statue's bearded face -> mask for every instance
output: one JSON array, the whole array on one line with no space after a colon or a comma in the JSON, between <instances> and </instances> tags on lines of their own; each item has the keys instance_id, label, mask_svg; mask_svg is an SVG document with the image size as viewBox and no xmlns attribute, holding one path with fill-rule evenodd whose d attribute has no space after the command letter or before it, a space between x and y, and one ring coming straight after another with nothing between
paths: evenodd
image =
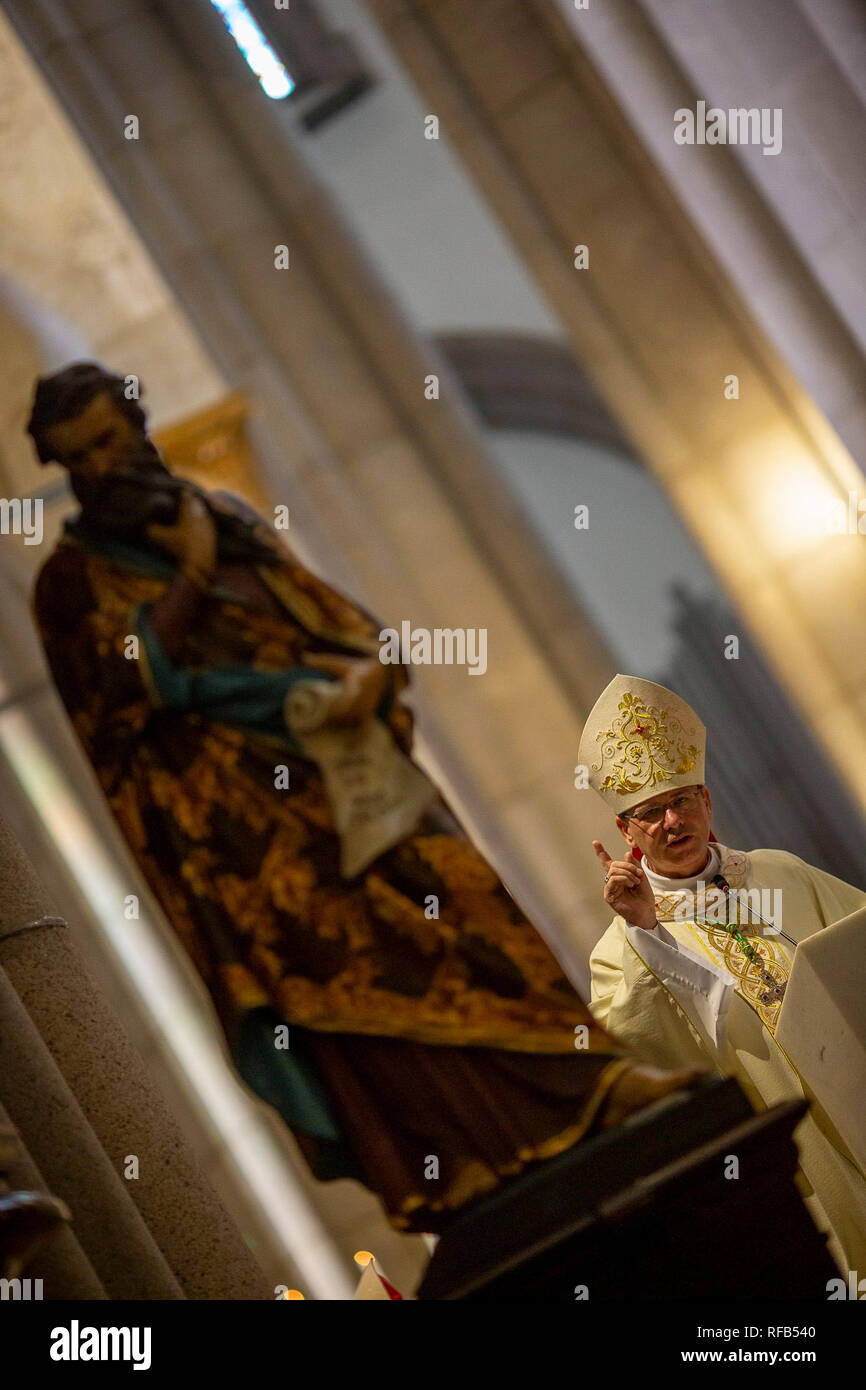
<instances>
[{"instance_id":1,"label":"statue's bearded face","mask_svg":"<svg viewBox=\"0 0 866 1390\"><path fill-rule=\"evenodd\" d=\"M144 436L106 391L96 396L78 416L62 422L45 431L45 441L50 447L54 458L69 471L71 481L93 482L115 468L136 466Z\"/></svg>"}]
</instances>

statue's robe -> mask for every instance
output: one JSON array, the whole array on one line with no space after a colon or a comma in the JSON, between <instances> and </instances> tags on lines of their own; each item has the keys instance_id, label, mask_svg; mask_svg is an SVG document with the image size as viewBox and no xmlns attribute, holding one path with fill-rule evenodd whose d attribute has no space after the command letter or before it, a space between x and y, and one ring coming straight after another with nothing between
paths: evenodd
<instances>
[{"instance_id":1,"label":"statue's robe","mask_svg":"<svg viewBox=\"0 0 866 1390\"><path fill-rule=\"evenodd\" d=\"M631 1063L624 1049L594 1022L547 946L440 799L412 834L348 883L340 878L338 837L319 771L292 741L281 711L291 683L317 675L301 662L309 652L364 656L378 652L378 622L305 569L284 545L277 567L254 566L283 610L278 618L213 587L185 638L182 662L170 661L147 616L174 574L174 565L155 547L83 540L75 517L39 573L32 606L59 694L139 867L206 985L242 1077L285 1117L317 1177L355 1176L381 1195L392 1223L400 1229L437 1231L452 1212L534 1161L574 1145L600 1120L609 1091ZM399 696L409 677L404 668L391 666L391 686L378 712L405 753L411 750L412 718ZM250 518L250 508L225 494L210 494L212 503ZM275 1028L289 1023L289 1051L275 1049ZM288 789L276 789L276 767L288 769ZM280 539L260 518L255 521L273 541Z\"/></svg>"},{"instance_id":2,"label":"statue's robe","mask_svg":"<svg viewBox=\"0 0 866 1390\"><path fill-rule=\"evenodd\" d=\"M820 1103L776 1043L774 1033L783 1000L772 996L755 965L723 924L712 925L714 916L728 917L718 910L712 880L716 864L690 880L669 879L648 871L662 931L647 932L616 916L591 953L591 1012L622 1041L663 1066L705 1063L724 1075L735 1076L758 1109L789 1098L807 1097L813 1108L795 1132L801 1162L798 1182L817 1223L829 1236L831 1250L844 1269L866 1270L866 1178ZM733 889L769 890L764 902L771 914L775 900L781 904L780 929L797 943L866 905L864 892L786 852L760 849L747 853L716 845L721 874ZM780 935L769 935L744 907L737 930L767 960L764 968L782 984L789 976L795 948ZM683 890L695 892L698 878L707 881L705 912ZM756 1239L760 1238L761 1212L756 1212ZM769 918L754 898L756 911Z\"/></svg>"}]
</instances>

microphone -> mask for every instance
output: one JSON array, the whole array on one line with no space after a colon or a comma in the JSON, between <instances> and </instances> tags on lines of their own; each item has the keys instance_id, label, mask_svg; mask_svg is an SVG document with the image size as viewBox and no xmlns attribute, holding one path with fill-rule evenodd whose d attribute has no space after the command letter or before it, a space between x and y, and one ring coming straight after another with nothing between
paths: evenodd
<instances>
[{"instance_id":1,"label":"microphone","mask_svg":"<svg viewBox=\"0 0 866 1390\"><path fill-rule=\"evenodd\" d=\"M797 942L773 924L766 922L760 914L756 912L755 915L764 926L770 927L771 934L783 936L785 940L796 948ZM724 894L727 899L733 890L728 882L721 874L717 873L713 877L712 881ZM752 911L751 904L747 901L746 905L751 919Z\"/></svg>"}]
</instances>

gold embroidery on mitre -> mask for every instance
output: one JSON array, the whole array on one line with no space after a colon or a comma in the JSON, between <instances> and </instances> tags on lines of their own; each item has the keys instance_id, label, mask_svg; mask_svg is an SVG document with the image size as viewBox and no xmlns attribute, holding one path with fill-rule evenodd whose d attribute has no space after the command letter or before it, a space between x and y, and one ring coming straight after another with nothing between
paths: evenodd
<instances>
[{"instance_id":1,"label":"gold embroidery on mitre","mask_svg":"<svg viewBox=\"0 0 866 1390\"><path fill-rule=\"evenodd\" d=\"M621 795L630 795L686 774L695 767L699 751L694 744L685 745L685 731L681 722L667 710L646 704L642 697L626 692L618 703L620 715L612 721L612 727L598 734L598 740L602 741L602 761L613 762L612 772L607 775L600 787L600 791L612 790Z\"/></svg>"}]
</instances>

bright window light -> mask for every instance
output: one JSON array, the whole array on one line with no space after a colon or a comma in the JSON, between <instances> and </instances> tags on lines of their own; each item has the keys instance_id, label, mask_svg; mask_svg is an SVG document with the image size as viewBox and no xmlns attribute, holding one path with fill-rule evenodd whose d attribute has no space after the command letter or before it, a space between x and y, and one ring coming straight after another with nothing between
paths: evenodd
<instances>
[{"instance_id":1,"label":"bright window light","mask_svg":"<svg viewBox=\"0 0 866 1390\"><path fill-rule=\"evenodd\" d=\"M289 95L295 88L295 83L281 62L242 0L210 0L220 14L250 68L256 75L265 94L272 99L280 99Z\"/></svg>"}]
</instances>

